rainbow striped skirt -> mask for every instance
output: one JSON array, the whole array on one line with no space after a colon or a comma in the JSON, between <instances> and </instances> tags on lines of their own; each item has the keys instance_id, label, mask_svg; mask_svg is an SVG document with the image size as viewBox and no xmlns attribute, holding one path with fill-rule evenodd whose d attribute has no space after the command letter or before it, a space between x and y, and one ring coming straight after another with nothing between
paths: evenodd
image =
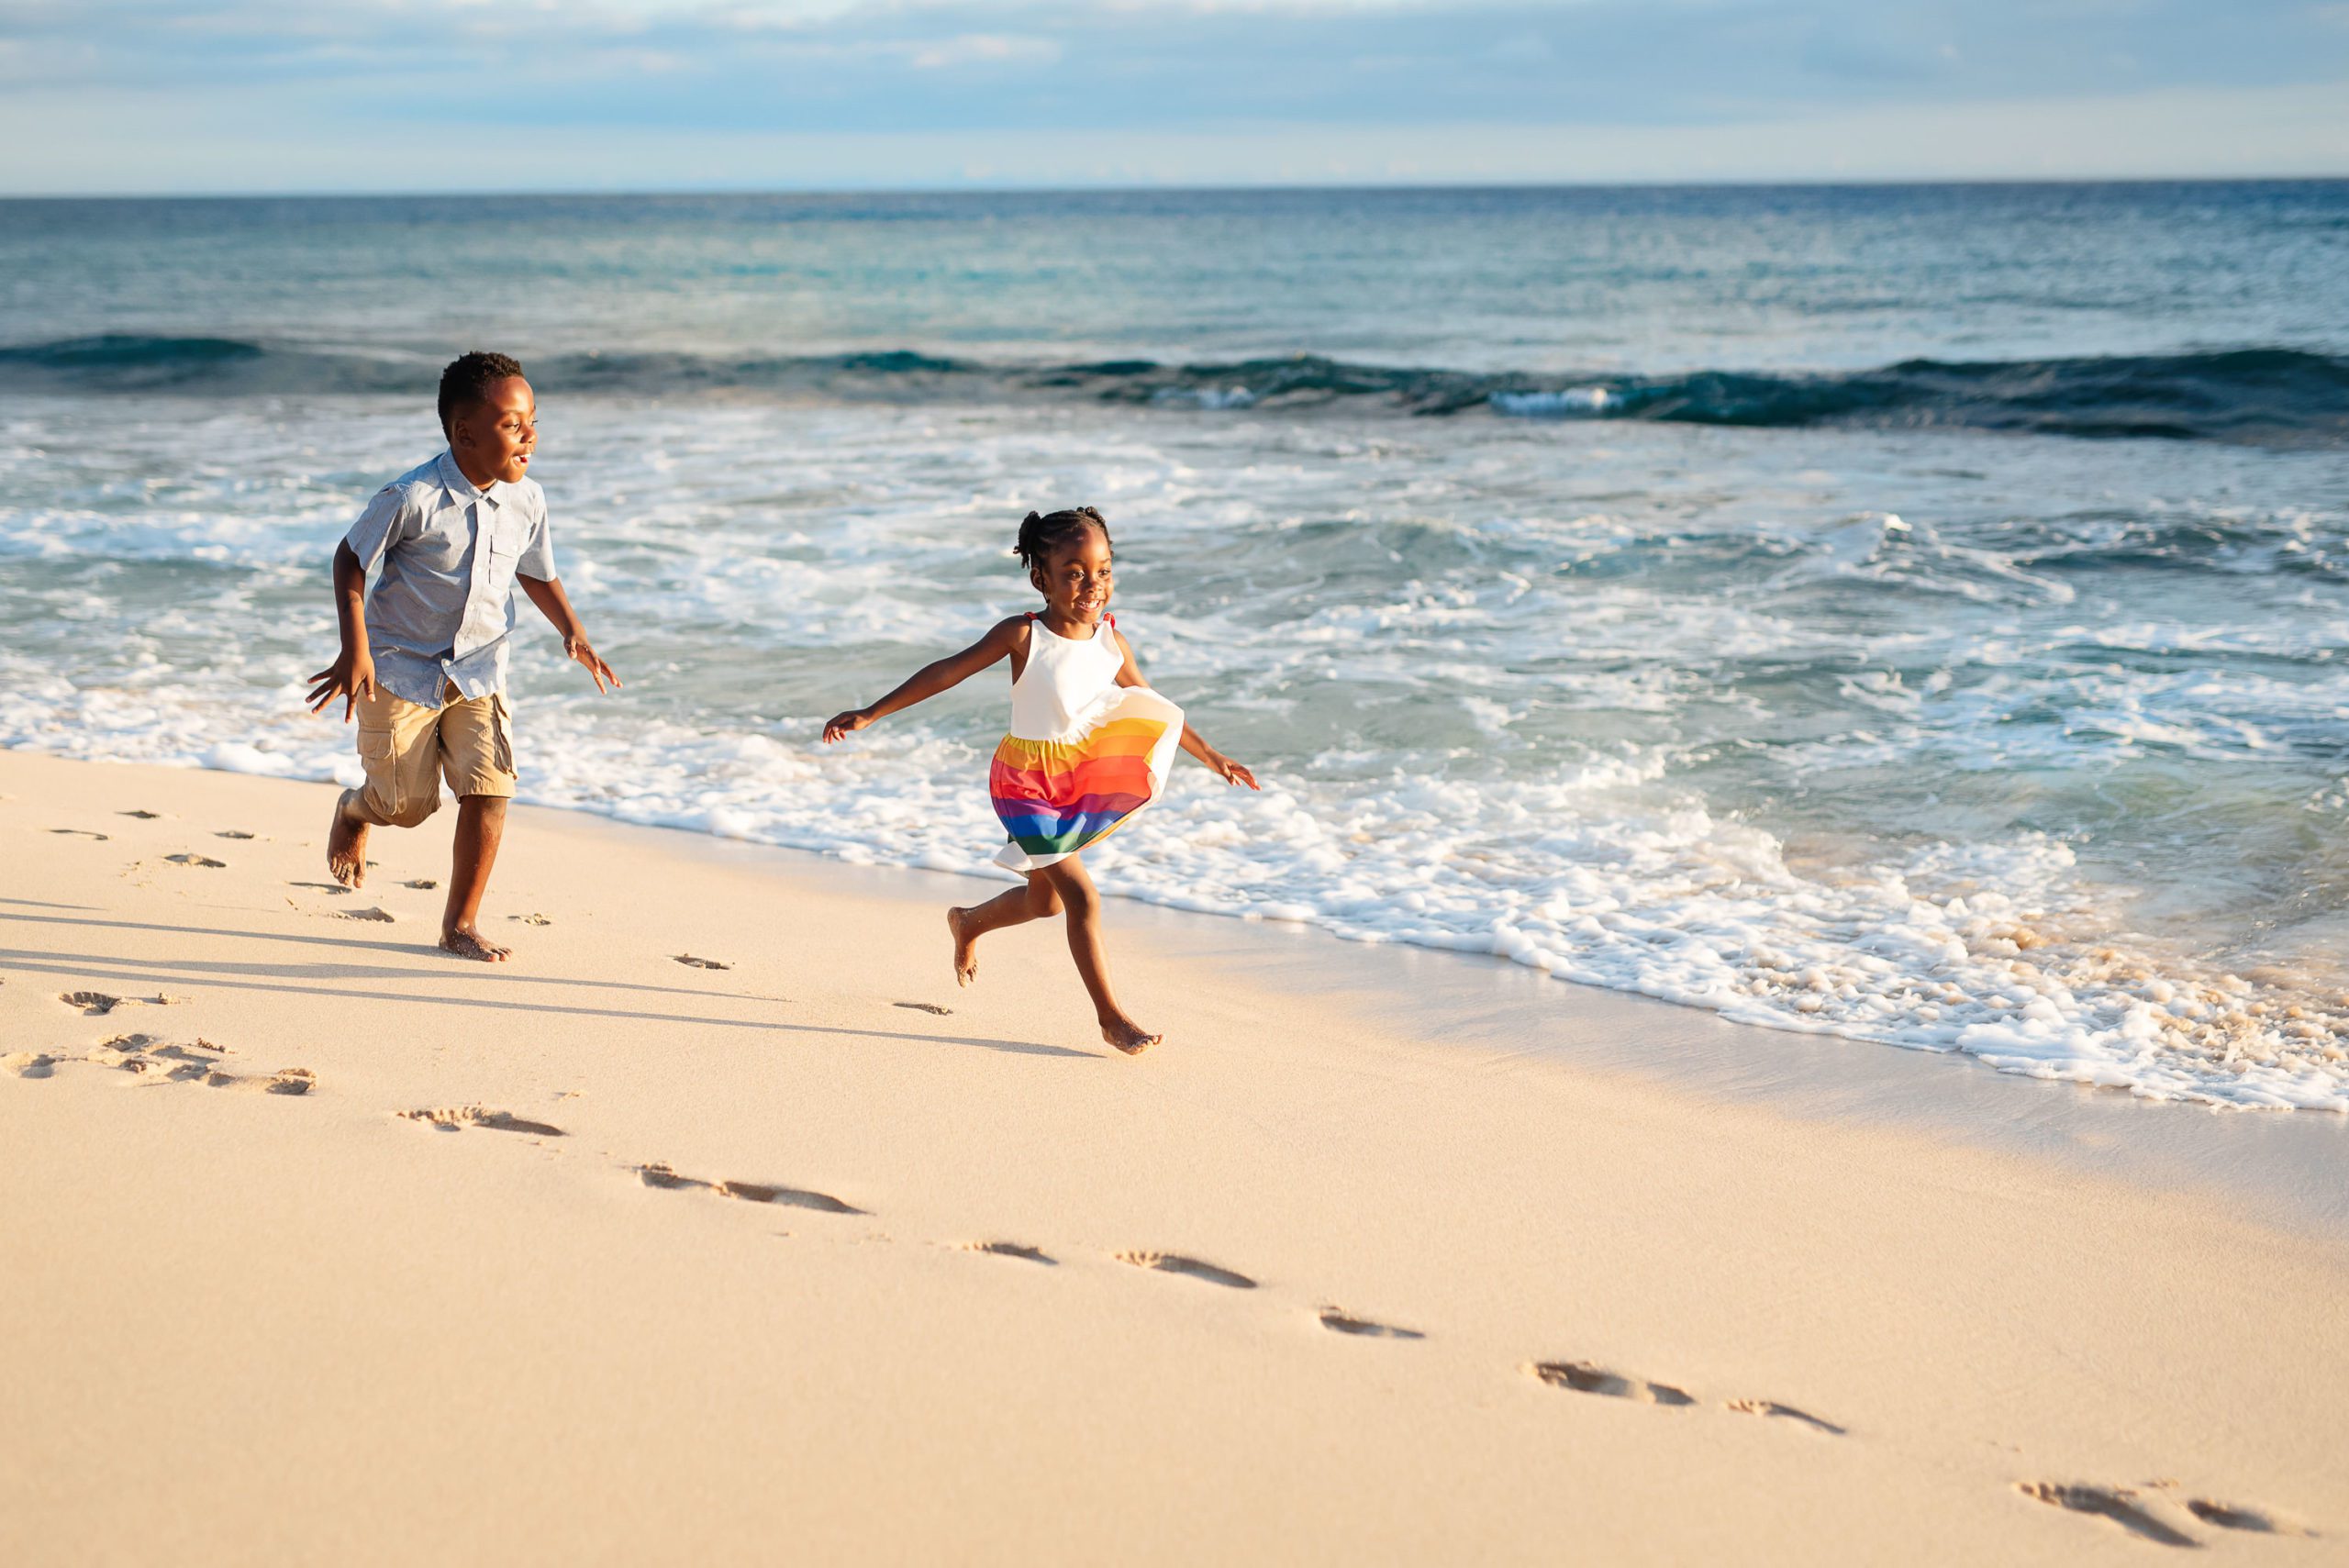
<instances>
[{"instance_id":1,"label":"rainbow striped skirt","mask_svg":"<svg viewBox=\"0 0 2349 1568\"><path fill-rule=\"evenodd\" d=\"M1008 830L1008 841L995 857L996 862L1016 872L1028 873L1073 855L1108 836L1162 793L1174 755L1179 749L1184 722L1180 708L1150 688L1123 687L1074 735L1063 740L1034 740L1008 735L996 749L989 776L995 810Z\"/></svg>"}]
</instances>

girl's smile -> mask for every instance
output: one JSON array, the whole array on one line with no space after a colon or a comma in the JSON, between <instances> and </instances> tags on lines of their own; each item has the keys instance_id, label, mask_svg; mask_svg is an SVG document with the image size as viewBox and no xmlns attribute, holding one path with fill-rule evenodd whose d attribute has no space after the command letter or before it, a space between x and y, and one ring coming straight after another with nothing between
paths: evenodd
<instances>
[{"instance_id":1,"label":"girl's smile","mask_svg":"<svg viewBox=\"0 0 2349 1568\"><path fill-rule=\"evenodd\" d=\"M1110 544L1104 528L1085 528L1073 539L1054 550L1045 562L1031 570L1031 581L1047 602L1047 621L1058 627L1092 628L1107 610L1113 590L1114 567Z\"/></svg>"}]
</instances>

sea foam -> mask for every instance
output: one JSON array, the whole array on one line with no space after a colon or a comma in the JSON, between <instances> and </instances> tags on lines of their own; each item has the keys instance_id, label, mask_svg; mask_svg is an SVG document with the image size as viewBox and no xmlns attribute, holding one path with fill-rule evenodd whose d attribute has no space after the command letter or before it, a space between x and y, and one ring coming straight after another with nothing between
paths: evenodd
<instances>
[{"instance_id":1,"label":"sea foam","mask_svg":"<svg viewBox=\"0 0 2349 1568\"><path fill-rule=\"evenodd\" d=\"M1241 793L1186 768L1167 798L1088 858L1105 889L1179 908L1312 925L1347 939L1471 951L1765 1025L1976 1057L2006 1071L2224 1106L2349 1109L2343 993L2322 950L2253 951L2238 907L2272 907L2259 867L2303 855L2295 881L2321 889L2349 801L2323 750L2349 712L2349 634L2305 586L2332 572L2333 513L2243 496L2304 493L2284 458L2245 453L2222 513L2150 496L2116 521L2113 494L2183 488L2143 452L2007 467L1963 481L1961 437L1849 438L1852 482L1656 428L1567 449L1493 424L1330 428L1116 409L1038 419L998 408L658 409L572 398L548 473L566 578L629 688L608 698L585 691L526 609L516 674L524 799L839 856L985 875L1000 836L983 784L1003 708L1000 673L829 749L815 727L1026 603L1006 520L1047 497L1103 505L1119 537L1121 619L1150 673L1267 786ZM331 651L326 555L372 484L417 461L406 402L304 408L302 441L339 454L322 472L263 408L243 411L133 401L106 450L67 461L75 418L17 408L1 434L0 744L354 783L346 728L302 712L304 680Z\"/></svg>"}]
</instances>

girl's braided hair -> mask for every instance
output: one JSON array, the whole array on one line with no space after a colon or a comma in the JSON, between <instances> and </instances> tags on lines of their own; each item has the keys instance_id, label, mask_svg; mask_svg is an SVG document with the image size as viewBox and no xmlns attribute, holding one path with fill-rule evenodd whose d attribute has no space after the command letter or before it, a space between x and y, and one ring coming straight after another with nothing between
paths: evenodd
<instances>
[{"instance_id":1,"label":"girl's braided hair","mask_svg":"<svg viewBox=\"0 0 2349 1568\"><path fill-rule=\"evenodd\" d=\"M1041 567L1050 552L1089 528L1099 529L1105 541L1110 538L1106 521L1097 508L1089 506L1041 514L1030 511L1020 525L1015 551L1022 564L1032 570Z\"/></svg>"}]
</instances>

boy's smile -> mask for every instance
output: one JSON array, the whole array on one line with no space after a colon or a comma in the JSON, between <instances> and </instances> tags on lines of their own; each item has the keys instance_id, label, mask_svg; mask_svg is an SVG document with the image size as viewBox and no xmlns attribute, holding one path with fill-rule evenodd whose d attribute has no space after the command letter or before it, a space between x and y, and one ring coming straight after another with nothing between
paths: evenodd
<instances>
[{"instance_id":1,"label":"boy's smile","mask_svg":"<svg viewBox=\"0 0 2349 1568\"><path fill-rule=\"evenodd\" d=\"M450 433L451 450L466 477L479 486L495 482L516 483L524 478L537 441L535 396L528 382L517 374L490 385L480 403L454 414Z\"/></svg>"}]
</instances>

